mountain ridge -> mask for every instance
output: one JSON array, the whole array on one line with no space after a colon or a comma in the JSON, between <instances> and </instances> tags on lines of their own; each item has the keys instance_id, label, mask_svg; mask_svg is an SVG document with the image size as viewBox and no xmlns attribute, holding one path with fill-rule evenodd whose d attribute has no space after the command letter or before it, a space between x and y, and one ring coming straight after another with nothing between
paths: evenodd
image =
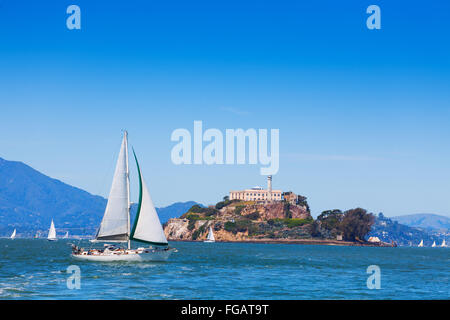
<instances>
[{"instance_id":1,"label":"mountain ridge","mask_svg":"<svg viewBox=\"0 0 450 320\"><path fill-rule=\"evenodd\" d=\"M18 228L18 232L29 236L37 231L44 231L48 229L51 220L54 219L56 227L59 232L70 230L72 234L93 234L100 223L107 201L106 199L100 196L91 194L84 190L67 184L60 180L48 176L36 170L23 162L6 160L0 157L0 235L8 235L14 228ZM191 206L198 203L192 201L186 202L177 202L166 207L156 208L162 223L173 217L177 217L188 210Z\"/></svg>"},{"instance_id":2,"label":"mountain ridge","mask_svg":"<svg viewBox=\"0 0 450 320\"><path fill-rule=\"evenodd\" d=\"M390 218L393 220L410 227L435 230L450 230L450 218L446 216L430 213L418 213L416 214L411 214L392 217Z\"/></svg>"}]
</instances>

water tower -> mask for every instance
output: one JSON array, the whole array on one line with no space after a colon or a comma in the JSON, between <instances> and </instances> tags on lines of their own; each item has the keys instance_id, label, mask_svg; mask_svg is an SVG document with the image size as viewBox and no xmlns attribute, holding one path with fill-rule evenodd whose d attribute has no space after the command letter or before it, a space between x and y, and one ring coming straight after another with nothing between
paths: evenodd
<instances>
[{"instance_id":1,"label":"water tower","mask_svg":"<svg viewBox=\"0 0 450 320\"><path fill-rule=\"evenodd\" d=\"M267 199L270 203L272 200L272 177L270 174L267 178Z\"/></svg>"}]
</instances>

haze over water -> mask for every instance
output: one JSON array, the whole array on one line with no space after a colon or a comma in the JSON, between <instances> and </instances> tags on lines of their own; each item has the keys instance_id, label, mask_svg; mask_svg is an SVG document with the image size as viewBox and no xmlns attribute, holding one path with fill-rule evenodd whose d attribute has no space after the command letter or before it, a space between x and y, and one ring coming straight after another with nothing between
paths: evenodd
<instances>
[{"instance_id":1,"label":"haze over water","mask_svg":"<svg viewBox=\"0 0 450 320\"><path fill-rule=\"evenodd\" d=\"M175 242L170 244L179 250L165 263L98 263L74 261L70 257L70 242L78 243L74 240L49 242L44 239L0 239L0 299L449 299L450 248L384 248L273 244L212 243ZM378 265L381 269L381 290L368 290L366 283L368 276L366 270L369 265ZM65 272L69 265L78 265L81 270L81 289L69 290L65 284L69 275ZM89 242L83 241L82 246L89 247Z\"/></svg>"}]
</instances>

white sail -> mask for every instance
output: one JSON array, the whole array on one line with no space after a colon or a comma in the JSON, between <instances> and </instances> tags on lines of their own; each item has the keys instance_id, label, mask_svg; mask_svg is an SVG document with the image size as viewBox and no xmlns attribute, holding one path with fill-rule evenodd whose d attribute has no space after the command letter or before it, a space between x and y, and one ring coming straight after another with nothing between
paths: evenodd
<instances>
[{"instance_id":1,"label":"white sail","mask_svg":"<svg viewBox=\"0 0 450 320\"><path fill-rule=\"evenodd\" d=\"M66 239L68 239L69 233L68 231L67 231L63 238Z\"/></svg>"},{"instance_id":2,"label":"white sail","mask_svg":"<svg viewBox=\"0 0 450 320\"><path fill-rule=\"evenodd\" d=\"M423 241L422 239L418 246L419 247L423 247Z\"/></svg>"},{"instance_id":3,"label":"white sail","mask_svg":"<svg viewBox=\"0 0 450 320\"><path fill-rule=\"evenodd\" d=\"M441 247L446 247L446 243L445 239L444 239L441 245Z\"/></svg>"},{"instance_id":4,"label":"white sail","mask_svg":"<svg viewBox=\"0 0 450 320\"><path fill-rule=\"evenodd\" d=\"M14 229L14 230L10 237L11 239L15 239L16 235L16 229Z\"/></svg>"},{"instance_id":5,"label":"white sail","mask_svg":"<svg viewBox=\"0 0 450 320\"><path fill-rule=\"evenodd\" d=\"M131 233L131 239L159 245L167 245L168 243L155 208L139 167L136 155L134 155L136 160L140 184L140 190L138 210L133 229Z\"/></svg>"},{"instance_id":6,"label":"white sail","mask_svg":"<svg viewBox=\"0 0 450 320\"><path fill-rule=\"evenodd\" d=\"M432 246L432 247L436 247L436 244L434 240Z\"/></svg>"},{"instance_id":7,"label":"white sail","mask_svg":"<svg viewBox=\"0 0 450 320\"><path fill-rule=\"evenodd\" d=\"M52 218L50 229L48 234L48 238L46 239L52 240L56 239L56 231L53 220Z\"/></svg>"},{"instance_id":8,"label":"white sail","mask_svg":"<svg viewBox=\"0 0 450 320\"><path fill-rule=\"evenodd\" d=\"M125 132L114 174L113 182L111 187L105 212L98 232L96 238L98 240L104 240L127 241L129 234L129 189L128 166L128 156L127 133Z\"/></svg>"},{"instance_id":9,"label":"white sail","mask_svg":"<svg viewBox=\"0 0 450 320\"><path fill-rule=\"evenodd\" d=\"M214 242L215 240L215 239L211 225L209 228L209 232L207 238L207 240Z\"/></svg>"}]
</instances>

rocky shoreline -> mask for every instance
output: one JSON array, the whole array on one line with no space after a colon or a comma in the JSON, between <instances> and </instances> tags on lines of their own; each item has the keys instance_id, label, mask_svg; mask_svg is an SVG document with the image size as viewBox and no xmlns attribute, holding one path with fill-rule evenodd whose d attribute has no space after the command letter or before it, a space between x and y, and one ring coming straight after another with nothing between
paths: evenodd
<instances>
[{"instance_id":1,"label":"rocky shoreline","mask_svg":"<svg viewBox=\"0 0 450 320\"><path fill-rule=\"evenodd\" d=\"M393 245L385 243L356 242L344 241L337 240L317 239L250 239L246 240L237 240L215 241L221 243L236 243L275 244L289 244L312 245L319 245L342 246L379 247L393 247ZM203 242L203 240L186 240L172 239L169 241L176 242Z\"/></svg>"}]
</instances>

